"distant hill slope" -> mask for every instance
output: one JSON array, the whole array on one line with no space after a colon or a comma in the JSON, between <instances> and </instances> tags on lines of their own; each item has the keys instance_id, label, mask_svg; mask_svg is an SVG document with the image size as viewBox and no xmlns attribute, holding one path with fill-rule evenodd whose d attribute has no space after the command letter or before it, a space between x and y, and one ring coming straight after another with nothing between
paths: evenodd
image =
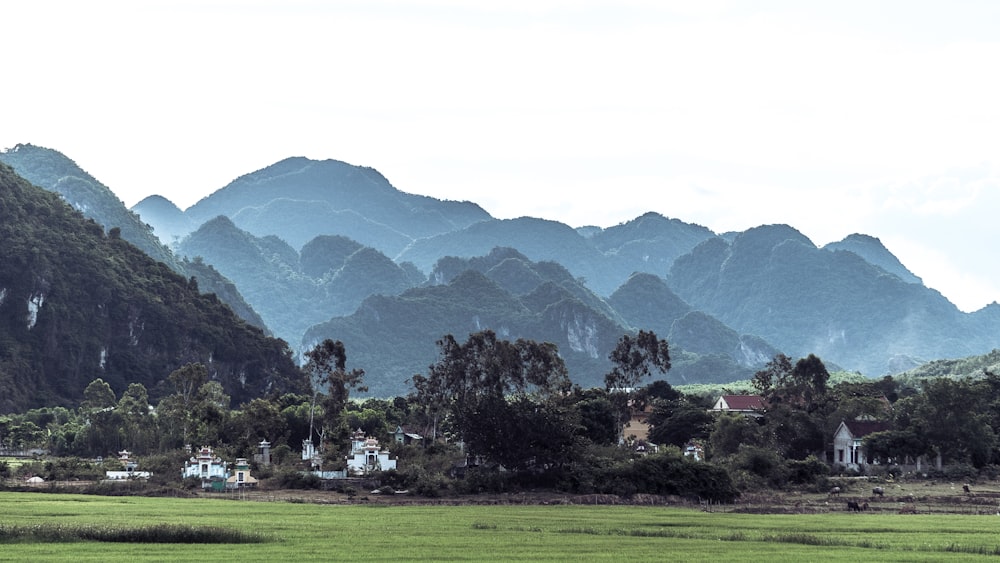
<instances>
[{"instance_id":1,"label":"distant hill slope","mask_svg":"<svg viewBox=\"0 0 1000 563\"><path fill-rule=\"evenodd\" d=\"M444 256L468 257L481 256L498 246L515 248L534 261L557 261L575 276L582 278L590 289L603 296L611 295L634 272L646 272L665 277L674 260L692 249L703 240L714 236L708 229L666 218L653 212L631 221L602 231L573 229L559 222L527 217L517 219L484 221L460 230L415 241L397 258L412 262L425 271Z\"/></svg>"},{"instance_id":2,"label":"distant hill slope","mask_svg":"<svg viewBox=\"0 0 1000 563\"><path fill-rule=\"evenodd\" d=\"M611 368L608 356L620 337L637 329L654 329L650 324L631 325L625 320L635 309L623 306L624 316L555 262L533 262L514 249L497 248L485 256L468 259L452 257L441 259L430 276L434 285L411 289L395 297L370 297L351 315L333 318L306 331L302 346L307 349L324 338L340 339L347 345L355 366L366 369L366 381L375 396L409 393L405 381L417 373L426 373L426 368L436 360L435 342L447 333L464 340L472 332L489 329L506 339L526 338L557 344L575 383L585 387L604 385L603 377ZM776 350L755 337L741 337L718 321L703 314L695 315L676 298L677 322L654 326L664 338L675 327L670 353L676 360L665 378L672 383L728 381L748 377L772 358ZM644 324L658 313L671 314L659 305L670 302L666 295L653 299L639 280L649 278L649 283L669 294L661 279L642 273L615 294L619 304L645 303L651 314L637 321Z\"/></svg>"},{"instance_id":3,"label":"distant hill slope","mask_svg":"<svg viewBox=\"0 0 1000 563\"><path fill-rule=\"evenodd\" d=\"M318 235L342 235L374 248L391 257L397 255L411 240L461 229L491 217L475 203L447 201L402 192L396 189L376 170L333 160L319 161L296 157L286 159L265 168L239 178L196 203L184 212L197 226L221 214L231 218L238 227L258 236L276 235L298 249Z\"/></svg>"},{"instance_id":4,"label":"distant hill slope","mask_svg":"<svg viewBox=\"0 0 1000 563\"><path fill-rule=\"evenodd\" d=\"M973 378L982 378L987 372L1000 376L1000 349L995 349L986 354L954 359L940 359L931 361L923 365L895 376L898 380L917 382L923 379L943 377L957 379L968 377Z\"/></svg>"},{"instance_id":5,"label":"distant hill slope","mask_svg":"<svg viewBox=\"0 0 1000 563\"><path fill-rule=\"evenodd\" d=\"M853 251L819 249L797 230L783 224L753 228L735 236L731 243L721 237L709 239L675 262L666 283L691 306L711 314L739 332L760 336L792 356L803 356L813 353L848 370L858 370L871 376L899 372L935 358L971 355L993 348L997 340L997 325L989 326L990 319L985 312L977 318L965 315L939 293L920 284L906 282L899 276L869 262Z\"/></svg>"},{"instance_id":6,"label":"distant hill slope","mask_svg":"<svg viewBox=\"0 0 1000 563\"><path fill-rule=\"evenodd\" d=\"M0 164L0 261L0 389L0 412L55 405L76 406L87 383L100 376L119 394L133 381L146 385L154 398L163 390L157 387L172 370L192 361L207 364L212 379L219 381L236 404L270 392L308 392L308 382L292 361L286 345L242 321L213 295L201 295L189 281L126 241L105 234L101 226L69 207L58 195L29 184L6 165Z\"/></svg>"},{"instance_id":7,"label":"distant hill slope","mask_svg":"<svg viewBox=\"0 0 1000 563\"><path fill-rule=\"evenodd\" d=\"M190 262L178 260L171 251L140 217L127 209L112 191L79 167L76 163L58 151L23 143L0 153L0 161L9 165L20 175L37 186L58 193L69 204L104 227L105 231L115 228L120 229L121 237L135 245L155 260L162 262L186 277L196 277L201 292L216 294L246 321L266 331L266 327L258 314L249 306L235 286L212 268ZM166 199L153 197L146 200L145 209L157 208L166 213L172 205Z\"/></svg>"},{"instance_id":8,"label":"distant hill slope","mask_svg":"<svg viewBox=\"0 0 1000 563\"><path fill-rule=\"evenodd\" d=\"M205 223L177 246L178 253L196 262L202 259L234 282L248 301L278 337L285 339L296 352L301 352L302 337L307 328L336 316L351 314L371 294L394 295L424 282L426 278L412 266L398 265L381 253L344 237L320 236L305 245L300 253L276 236L259 237L239 228L228 217L220 216Z\"/></svg>"},{"instance_id":9,"label":"distant hill slope","mask_svg":"<svg viewBox=\"0 0 1000 563\"><path fill-rule=\"evenodd\" d=\"M171 247L198 226L173 203L161 195L154 195L145 198L133 206L131 210L138 215L142 221L154 227L154 233L163 243Z\"/></svg>"},{"instance_id":10,"label":"distant hill slope","mask_svg":"<svg viewBox=\"0 0 1000 563\"><path fill-rule=\"evenodd\" d=\"M923 284L922 280L907 269L877 238L860 234L853 234L840 241L827 244L823 248L830 251L844 250L853 252L868 262L881 268L887 272L895 275L905 282L910 283Z\"/></svg>"},{"instance_id":11,"label":"distant hill slope","mask_svg":"<svg viewBox=\"0 0 1000 563\"><path fill-rule=\"evenodd\" d=\"M368 298L353 315L335 318L309 329L303 338L306 347L327 338L342 340L347 348L351 365L365 369L370 393L376 396L403 394L413 391L404 383L416 373L426 373L427 367L437 360L436 341L448 333L463 341L471 333L489 328L505 339L525 338L556 343L574 381L586 387L603 385L603 375L608 369L607 355L625 329L552 282L541 283L533 293L519 297L502 288L497 282L474 270L467 270L446 284L410 289L395 297L375 296Z\"/></svg>"},{"instance_id":12,"label":"distant hill slope","mask_svg":"<svg viewBox=\"0 0 1000 563\"><path fill-rule=\"evenodd\" d=\"M135 213L130 212L111 190L79 167L76 163L57 151L28 144L20 144L0 154L0 161L10 166L21 176L33 184L60 194L65 201L88 217L92 218L107 229L114 227L120 228L122 238L132 243L156 260L163 262L176 270L180 268L173 255L140 219Z\"/></svg>"}]
</instances>

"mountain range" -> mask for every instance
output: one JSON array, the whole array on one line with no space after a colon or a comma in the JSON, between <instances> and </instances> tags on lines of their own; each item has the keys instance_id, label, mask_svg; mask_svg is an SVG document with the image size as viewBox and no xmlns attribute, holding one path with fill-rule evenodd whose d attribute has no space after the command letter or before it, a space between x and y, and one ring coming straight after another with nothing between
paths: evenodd
<instances>
[{"instance_id":1,"label":"mountain range","mask_svg":"<svg viewBox=\"0 0 1000 563\"><path fill-rule=\"evenodd\" d=\"M135 244L179 272L196 266L214 272L219 287L231 287L226 303L244 301L252 311L238 313L258 322L300 354L325 337L344 341L351 365L364 368L372 395L407 393L406 380L436 360L435 341L448 332L459 338L487 327L508 338L524 337L557 343L577 384L600 385L609 367L607 356L620 335L640 329L653 330L670 341L673 367L665 377L672 383L723 382L746 378L779 352L798 358L814 352L829 366L876 376L904 371L930 360L985 354L997 346L1000 306L993 304L973 313L964 313L914 275L877 239L859 233L820 248L789 225L764 225L742 232L716 234L705 227L651 213L609 228L573 227L541 218L495 219L473 202L442 201L399 191L375 170L332 160L318 161L298 157L286 159L237 179L182 211L162 196L151 196L124 212L108 189L102 204L73 205L85 213L102 206L117 212L95 220L107 227L137 217ZM70 183L68 176L100 184L67 164L68 158L49 149L20 145L0 158L31 181L50 190ZM142 227L161 238L149 242Z\"/></svg>"}]
</instances>

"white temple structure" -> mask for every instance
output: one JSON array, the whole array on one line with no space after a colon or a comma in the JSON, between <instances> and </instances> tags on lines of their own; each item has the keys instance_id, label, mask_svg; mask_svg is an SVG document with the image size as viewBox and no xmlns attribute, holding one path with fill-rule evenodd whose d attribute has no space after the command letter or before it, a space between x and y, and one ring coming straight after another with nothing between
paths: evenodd
<instances>
[{"instance_id":1,"label":"white temple structure","mask_svg":"<svg viewBox=\"0 0 1000 563\"><path fill-rule=\"evenodd\" d=\"M197 457L193 456L186 462L182 472L182 478L194 477L202 479L202 486L208 488L212 481L223 483L229 477L228 464L219 457L214 455L212 448L204 445L199 451Z\"/></svg>"},{"instance_id":2,"label":"white temple structure","mask_svg":"<svg viewBox=\"0 0 1000 563\"><path fill-rule=\"evenodd\" d=\"M366 437L363 430L359 429L353 434L351 449L351 455L347 457L347 472L352 475L362 475L374 472L392 470L396 469L396 459L389 459L389 451L380 449L378 439Z\"/></svg>"}]
</instances>

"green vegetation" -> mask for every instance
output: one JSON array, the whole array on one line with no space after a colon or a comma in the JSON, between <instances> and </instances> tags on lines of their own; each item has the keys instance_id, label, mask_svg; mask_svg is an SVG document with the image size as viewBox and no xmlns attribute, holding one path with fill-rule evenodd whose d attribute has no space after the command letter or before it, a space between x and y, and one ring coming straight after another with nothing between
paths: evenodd
<instances>
[{"instance_id":1,"label":"green vegetation","mask_svg":"<svg viewBox=\"0 0 1000 563\"><path fill-rule=\"evenodd\" d=\"M0 383L0 412L22 411L27 408L75 405L93 379L102 378L115 393L123 393L130 383L141 383L155 399L164 391L156 386L174 369L186 362L198 361L211 366L214 378L237 403L259 396L266 391L305 391L307 382L294 363L286 343L265 336L259 328L246 324L213 294L200 294L196 279L183 277L121 238L113 228L106 235L102 227L70 207L55 194L32 186L0 163L0 262Z\"/></svg>"},{"instance_id":2,"label":"green vegetation","mask_svg":"<svg viewBox=\"0 0 1000 563\"><path fill-rule=\"evenodd\" d=\"M175 560L238 560L413 561L442 560L550 561L565 560L712 561L721 559L784 561L820 560L829 561L930 561L971 560L1000 554L993 517L837 513L776 515L701 512L692 509L642 506L520 505L461 506L423 505L334 505L303 502L252 502L217 499L115 498L49 494L0 493L5 510L3 530L20 530L21 534L3 545L2 558L14 560L132 561ZM130 538L129 529L155 543L112 543L96 538L82 538L88 530ZM32 528L51 531L61 528L67 531L56 544L24 532ZM208 536L207 543L166 543L187 533ZM164 530L162 538L154 530Z\"/></svg>"}]
</instances>

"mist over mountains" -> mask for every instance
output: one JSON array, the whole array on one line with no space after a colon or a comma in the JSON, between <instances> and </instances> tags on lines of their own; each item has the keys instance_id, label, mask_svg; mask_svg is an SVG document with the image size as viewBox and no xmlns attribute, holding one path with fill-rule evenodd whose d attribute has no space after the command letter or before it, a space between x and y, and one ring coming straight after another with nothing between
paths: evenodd
<instances>
[{"instance_id":1,"label":"mist over mountains","mask_svg":"<svg viewBox=\"0 0 1000 563\"><path fill-rule=\"evenodd\" d=\"M674 367L666 376L671 383L723 382L746 378L780 351L796 358L814 353L831 366L875 376L904 371L931 360L984 354L997 347L1000 307L996 303L974 313L963 313L938 292L926 287L878 239L859 233L819 248L791 225L764 225L738 233L717 234L704 227L650 213L607 229L569 226L540 218L495 219L473 202L442 201L399 191L377 171L332 160L286 159L237 179L182 211L160 195L144 199L128 212L107 188L86 203L66 186L101 186L58 152L23 144L0 156L20 174L44 188L55 190L84 214L103 208L99 222L107 228L121 224L121 236L179 272L194 265L220 274L216 286L234 288L226 303L244 301L251 310L237 313L257 320L300 354L325 337L344 341L350 365L367 370L366 380L374 396L407 393L406 380L436 361L435 341L448 332L461 339L471 332L488 328L507 338L529 338L557 343L577 384L600 385L609 366L607 355L622 333L650 329L669 340Z\"/></svg>"}]
</instances>

